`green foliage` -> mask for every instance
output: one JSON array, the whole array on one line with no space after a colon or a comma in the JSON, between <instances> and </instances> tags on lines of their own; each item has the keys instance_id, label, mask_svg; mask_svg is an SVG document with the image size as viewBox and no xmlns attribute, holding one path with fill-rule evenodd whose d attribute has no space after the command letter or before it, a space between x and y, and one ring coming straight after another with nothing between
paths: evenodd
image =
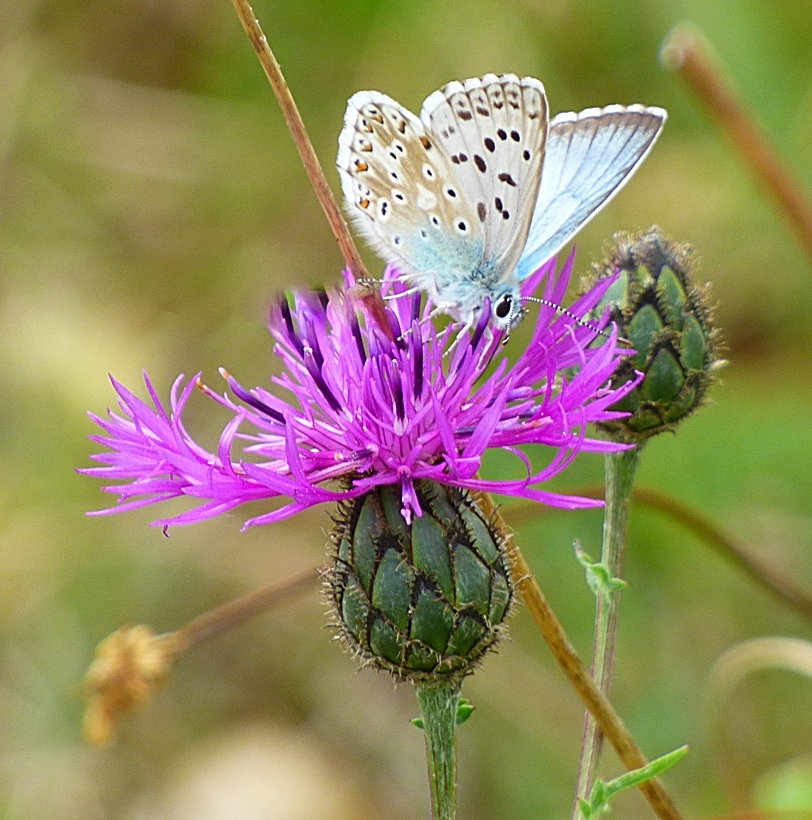
<instances>
[{"instance_id":1,"label":"green foliage","mask_svg":"<svg viewBox=\"0 0 812 820\"><path fill-rule=\"evenodd\" d=\"M661 774L679 762L688 752L688 746L683 746L650 762L645 766L625 773L607 782L600 779L596 781L592 789L589 800L579 799L579 807L583 820L595 820L609 810L610 802L614 796L626 790L637 787L641 784Z\"/></svg>"},{"instance_id":2,"label":"green foliage","mask_svg":"<svg viewBox=\"0 0 812 820\"><path fill-rule=\"evenodd\" d=\"M457 705L456 720L456 725L460 725L468 720L472 715L475 708L471 702L465 698L460 698ZM416 727L422 730L424 727L423 718L415 718L410 721Z\"/></svg>"},{"instance_id":3,"label":"green foliage","mask_svg":"<svg viewBox=\"0 0 812 820\"><path fill-rule=\"evenodd\" d=\"M627 586L627 582L621 578L612 576L606 564L602 562L596 562L583 550L580 544L576 541L574 545L577 560L585 570L587 584L596 597L600 597L607 601L618 591Z\"/></svg>"}]
</instances>

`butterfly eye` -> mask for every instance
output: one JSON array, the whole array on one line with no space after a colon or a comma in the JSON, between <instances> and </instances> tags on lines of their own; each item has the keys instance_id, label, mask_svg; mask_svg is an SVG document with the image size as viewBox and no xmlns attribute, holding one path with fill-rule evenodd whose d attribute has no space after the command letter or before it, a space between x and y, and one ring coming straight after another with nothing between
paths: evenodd
<instances>
[{"instance_id":1,"label":"butterfly eye","mask_svg":"<svg viewBox=\"0 0 812 820\"><path fill-rule=\"evenodd\" d=\"M511 294L504 294L498 301L495 306L494 311L496 317L504 320L511 314L513 300Z\"/></svg>"}]
</instances>

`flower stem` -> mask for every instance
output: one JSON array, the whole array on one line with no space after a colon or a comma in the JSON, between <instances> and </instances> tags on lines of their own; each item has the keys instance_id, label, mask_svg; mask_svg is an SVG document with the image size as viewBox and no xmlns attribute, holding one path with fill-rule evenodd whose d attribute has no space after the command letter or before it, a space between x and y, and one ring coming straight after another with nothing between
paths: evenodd
<instances>
[{"instance_id":1,"label":"flower stem","mask_svg":"<svg viewBox=\"0 0 812 820\"><path fill-rule=\"evenodd\" d=\"M283 600L294 597L304 590L316 585L320 578L323 567L311 567L287 578L246 594L199 616L175 632L162 637L167 638L171 637L177 647L177 653L183 652L200 642L217 636L239 626L251 618L270 609Z\"/></svg>"},{"instance_id":2,"label":"flower stem","mask_svg":"<svg viewBox=\"0 0 812 820\"><path fill-rule=\"evenodd\" d=\"M755 557L755 547L737 539L695 508L655 489L637 486L633 491L632 501L659 512L685 527L701 542L709 546L746 573L753 580L783 603L791 607L803 617L812 622L812 595L788 577L783 576L767 562ZM519 522L536 519L539 515L553 512L553 507L543 511L536 502L512 506L503 513L513 526ZM572 494L592 498L604 498L605 490L604 485L589 485L571 489Z\"/></svg>"},{"instance_id":3,"label":"flower stem","mask_svg":"<svg viewBox=\"0 0 812 820\"><path fill-rule=\"evenodd\" d=\"M641 447L637 446L628 450L607 454L605 460L606 502L604 517L601 560L610 578L621 578L623 569L630 503ZM592 677L600 692L608 697L612 683L616 645L619 597L619 590L607 590L596 596L596 623L593 650ZM581 757L573 819L577 818L577 797L588 798L601 754L603 735L591 713L586 712Z\"/></svg>"},{"instance_id":4,"label":"flower stem","mask_svg":"<svg viewBox=\"0 0 812 820\"><path fill-rule=\"evenodd\" d=\"M600 691L584 666L534 577L530 568L512 538L507 546L517 586L531 614L560 667L585 705L595 717L603 733L613 746L626 769L635 769L648 765L647 760L609 701ZM682 820L682 816L659 778L652 778L637 786L660 820Z\"/></svg>"},{"instance_id":5,"label":"flower stem","mask_svg":"<svg viewBox=\"0 0 812 820\"><path fill-rule=\"evenodd\" d=\"M666 515L692 532L696 538L710 546L726 559L731 561L757 583L783 603L790 606L803 617L812 623L812 595L792 579L778 572L775 567L755 555L755 547L737 539L710 518L700 513L697 509L655 489L637 487L633 494L634 502L646 505Z\"/></svg>"},{"instance_id":6,"label":"flower stem","mask_svg":"<svg viewBox=\"0 0 812 820\"><path fill-rule=\"evenodd\" d=\"M453 820L456 816L456 735L457 711L460 695L460 682L454 680L415 684L415 691L422 714L427 753L433 820Z\"/></svg>"}]
</instances>

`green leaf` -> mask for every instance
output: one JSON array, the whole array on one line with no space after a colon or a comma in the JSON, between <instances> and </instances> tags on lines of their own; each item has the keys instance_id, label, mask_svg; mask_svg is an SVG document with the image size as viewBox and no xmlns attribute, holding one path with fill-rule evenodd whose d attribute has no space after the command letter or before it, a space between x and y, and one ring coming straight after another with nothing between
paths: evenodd
<instances>
[{"instance_id":1,"label":"green leaf","mask_svg":"<svg viewBox=\"0 0 812 820\"><path fill-rule=\"evenodd\" d=\"M615 593L628 585L622 578L612 576L606 564L601 562L595 562L588 553L583 550L579 542L575 540L574 545L577 560L585 570L587 583L596 598L600 597L608 602Z\"/></svg>"},{"instance_id":2,"label":"green leaf","mask_svg":"<svg viewBox=\"0 0 812 820\"><path fill-rule=\"evenodd\" d=\"M456 719L456 725L460 725L469 719L476 707L466 698L460 698L457 706ZM411 720L410 722L419 729L424 730L423 718L419 717Z\"/></svg>"},{"instance_id":3,"label":"green leaf","mask_svg":"<svg viewBox=\"0 0 812 820\"><path fill-rule=\"evenodd\" d=\"M465 698L460 698L457 708L456 720L456 724L460 725L470 718L475 708L471 702Z\"/></svg>"},{"instance_id":4,"label":"green leaf","mask_svg":"<svg viewBox=\"0 0 812 820\"><path fill-rule=\"evenodd\" d=\"M584 820L591 820L598 817L608 809L610 800L617 794L627 789L637 787L646 781L658 776L681 760L688 752L688 746L685 745L650 762L646 765L637 769L629 771L607 782L599 779L594 784L588 801L579 798L579 809Z\"/></svg>"}]
</instances>

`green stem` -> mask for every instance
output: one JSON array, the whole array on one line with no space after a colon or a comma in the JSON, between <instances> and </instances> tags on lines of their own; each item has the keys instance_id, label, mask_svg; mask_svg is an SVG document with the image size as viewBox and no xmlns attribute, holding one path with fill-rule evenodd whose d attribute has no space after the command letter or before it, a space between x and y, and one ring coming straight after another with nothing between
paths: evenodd
<instances>
[{"instance_id":1,"label":"green stem","mask_svg":"<svg viewBox=\"0 0 812 820\"><path fill-rule=\"evenodd\" d=\"M415 691L422 714L427 753L433 820L453 820L456 816L456 735L457 708L460 696L460 681L441 681L415 684Z\"/></svg>"},{"instance_id":2,"label":"green stem","mask_svg":"<svg viewBox=\"0 0 812 820\"><path fill-rule=\"evenodd\" d=\"M610 577L621 578L623 569L630 502L641 448L637 446L631 449L605 455L606 496L603 532L601 561L607 568ZM593 652L592 677L601 693L608 696L612 684L616 643L619 596L619 591L615 591L610 596L598 595L596 599L596 622ZM576 797L588 799L601 753L603 735L590 713L586 713ZM573 813L574 820L578 815L577 798Z\"/></svg>"}]
</instances>

